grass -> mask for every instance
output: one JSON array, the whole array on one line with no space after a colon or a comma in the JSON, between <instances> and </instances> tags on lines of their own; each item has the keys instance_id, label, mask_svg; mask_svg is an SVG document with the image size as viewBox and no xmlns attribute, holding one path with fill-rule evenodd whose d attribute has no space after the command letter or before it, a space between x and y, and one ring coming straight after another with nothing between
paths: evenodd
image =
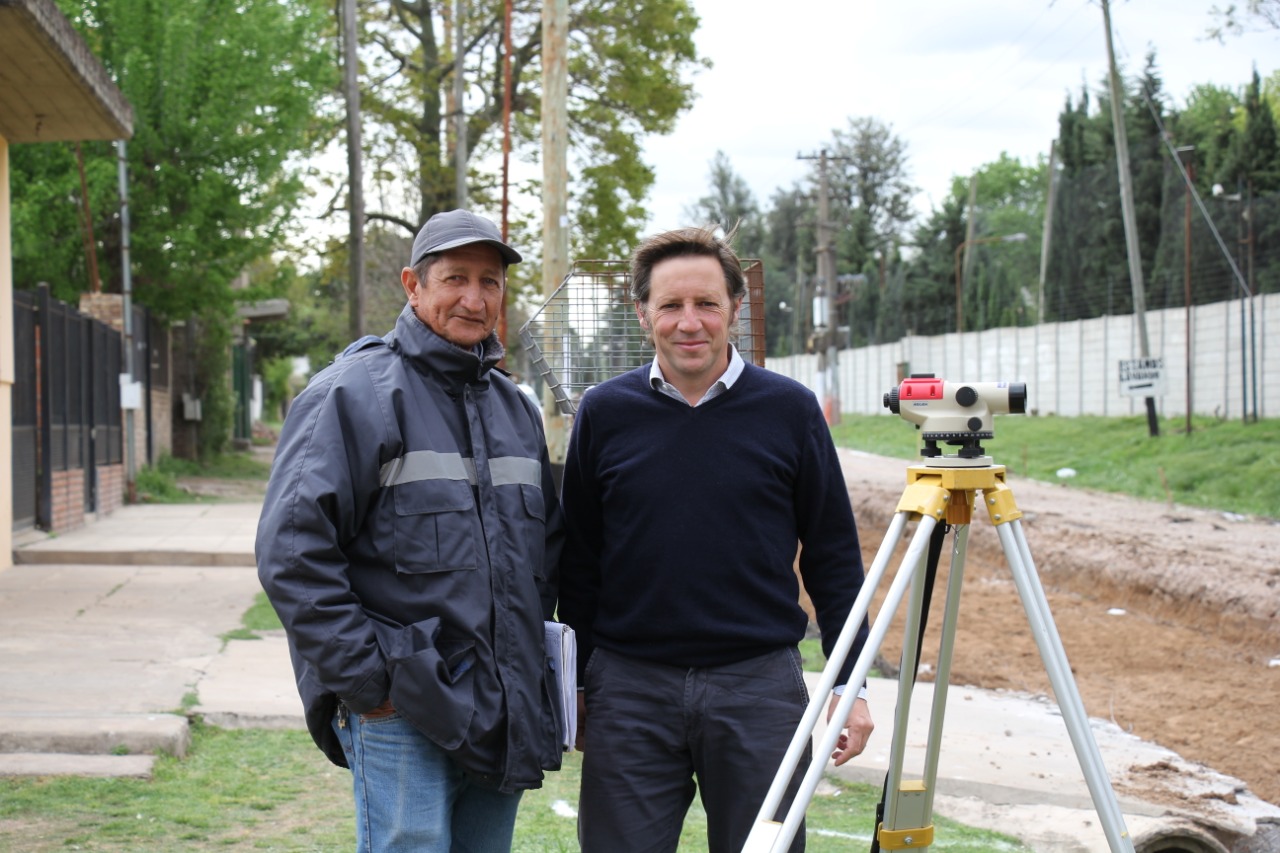
<instances>
[{"instance_id":1,"label":"grass","mask_svg":"<svg viewBox=\"0 0 1280 853\"><path fill-rule=\"evenodd\" d=\"M283 629L283 626L275 610L264 592L258 592L254 603L242 617L242 626L224 634L221 638L225 642L229 640L257 640L262 639L257 632Z\"/></svg>"},{"instance_id":2,"label":"grass","mask_svg":"<svg viewBox=\"0 0 1280 853\"><path fill-rule=\"evenodd\" d=\"M238 452L226 452L202 461L193 461L162 454L155 465L141 468L135 475L135 485L139 501L151 503L190 503L211 502L217 499L192 494L178 486L178 479L193 477L232 480L250 480L266 483L270 473L270 465L248 453Z\"/></svg>"},{"instance_id":3,"label":"grass","mask_svg":"<svg viewBox=\"0 0 1280 853\"><path fill-rule=\"evenodd\" d=\"M1270 419L1252 423L1193 417L1191 433L1187 433L1185 418L1161 420L1159 437L1150 437L1145 416L1118 418L1088 417L1066 418L1003 415L995 418L995 439L984 444L988 455L1007 467L1010 475L1147 499L1273 519L1280 518L1280 420ZM898 417L887 415L845 415L831 433L839 446L910 460L917 457L919 441L915 428ZM1075 474L1061 476L1062 469L1071 469Z\"/></svg>"},{"instance_id":4,"label":"grass","mask_svg":"<svg viewBox=\"0 0 1280 853\"><path fill-rule=\"evenodd\" d=\"M336 851L352 849L354 836L349 774L327 762L304 731L226 730L193 724L193 744L185 760L160 757L152 780L63 777L0 780L0 849L39 853L54 851Z\"/></svg>"},{"instance_id":5,"label":"grass","mask_svg":"<svg viewBox=\"0 0 1280 853\"><path fill-rule=\"evenodd\" d=\"M0 779L0 849L39 853L58 851L164 851L168 853L243 850L320 853L352 850L354 835L349 773L328 763L303 731L223 730L195 722L191 749L184 760L161 757L152 780L74 778ZM580 781L581 755L567 755L563 770L549 774L543 788L524 794L518 817L513 850L523 853L577 851L575 811ZM806 815L809 853L833 853L864 848L870 837L879 788L833 781L815 796ZM936 848L963 853L1028 850L1008 837L963 826L938 817ZM683 853L705 850L706 817L696 800L685 822L679 850Z\"/></svg>"}]
</instances>

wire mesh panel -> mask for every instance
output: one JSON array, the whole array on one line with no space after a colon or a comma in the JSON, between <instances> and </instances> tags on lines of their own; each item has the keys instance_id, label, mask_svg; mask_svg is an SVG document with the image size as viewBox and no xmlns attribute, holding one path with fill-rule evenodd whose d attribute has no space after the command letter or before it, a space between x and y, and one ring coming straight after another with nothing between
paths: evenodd
<instances>
[{"instance_id":1,"label":"wire mesh panel","mask_svg":"<svg viewBox=\"0 0 1280 853\"><path fill-rule=\"evenodd\" d=\"M522 344L529 353L534 368L553 393L560 413L575 415L579 398L591 387L652 360L654 351L638 322L630 295L629 262L620 260L589 260L576 262L558 288L519 330ZM763 292L764 276L760 261L742 261L748 285L734 342L744 359L763 367L765 351Z\"/></svg>"}]
</instances>

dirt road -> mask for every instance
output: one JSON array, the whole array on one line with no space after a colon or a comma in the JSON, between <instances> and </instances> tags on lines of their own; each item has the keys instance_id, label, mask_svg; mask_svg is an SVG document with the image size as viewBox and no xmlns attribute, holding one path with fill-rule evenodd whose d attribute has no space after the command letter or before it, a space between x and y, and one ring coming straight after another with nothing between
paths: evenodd
<instances>
[{"instance_id":1,"label":"dirt road","mask_svg":"<svg viewBox=\"0 0 1280 853\"><path fill-rule=\"evenodd\" d=\"M1280 523L1084 491L1067 486L1020 481L1013 472L1008 477L1035 563L1088 713L1241 780L1262 800L1280 802ZM1050 686L995 531L981 505L973 517L951 683L1048 694ZM906 482L906 462L841 450L868 567L892 518ZM902 631L891 627L882 656L898 662ZM925 643L924 661L936 659L936 632ZM939 603L946 574L946 554L939 571Z\"/></svg>"}]
</instances>

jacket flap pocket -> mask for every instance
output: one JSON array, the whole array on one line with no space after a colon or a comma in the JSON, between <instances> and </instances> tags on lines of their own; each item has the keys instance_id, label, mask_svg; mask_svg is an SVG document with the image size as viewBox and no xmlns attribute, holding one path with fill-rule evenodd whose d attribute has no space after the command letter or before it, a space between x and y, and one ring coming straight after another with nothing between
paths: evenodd
<instances>
[{"instance_id":1,"label":"jacket flap pocket","mask_svg":"<svg viewBox=\"0 0 1280 853\"><path fill-rule=\"evenodd\" d=\"M529 515L540 520L545 520L545 502L542 489L538 486L524 484L519 487L521 491L525 508Z\"/></svg>"},{"instance_id":2,"label":"jacket flap pocket","mask_svg":"<svg viewBox=\"0 0 1280 853\"><path fill-rule=\"evenodd\" d=\"M396 512L400 515L412 515L428 513L455 512L470 509L474 503L471 487L467 481L459 480L433 479L396 484L393 489Z\"/></svg>"}]
</instances>

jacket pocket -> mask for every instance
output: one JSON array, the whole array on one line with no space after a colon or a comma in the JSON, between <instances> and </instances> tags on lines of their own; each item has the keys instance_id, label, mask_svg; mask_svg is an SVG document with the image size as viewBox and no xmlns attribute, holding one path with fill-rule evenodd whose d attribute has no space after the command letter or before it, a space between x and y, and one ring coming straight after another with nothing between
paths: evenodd
<instances>
[{"instance_id":1,"label":"jacket pocket","mask_svg":"<svg viewBox=\"0 0 1280 853\"><path fill-rule=\"evenodd\" d=\"M476 569L478 564L474 539L474 500L470 485L466 481L434 479L403 483L392 486L395 511L395 563L398 571L404 573L419 573Z\"/></svg>"},{"instance_id":2,"label":"jacket pocket","mask_svg":"<svg viewBox=\"0 0 1280 853\"><path fill-rule=\"evenodd\" d=\"M434 617L405 627L387 661L391 683L390 696L397 711L444 750L457 749L465 739L475 712L474 687L476 654L474 641L449 641L441 635L441 619Z\"/></svg>"},{"instance_id":3,"label":"jacket pocket","mask_svg":"<svg viewBox=\"0 0 1280 853\"><path fill-rule=\"evenodd\" d=\"M539 580L545 580L545 539L546 535L545 518L546 513L544 496L541 487L522 483L519 487L521 498L522 514L518 509L516 518L511 519L523 541L517 545L520 553L524 554L534 576Z\"/></svg>"}]
</instances>

